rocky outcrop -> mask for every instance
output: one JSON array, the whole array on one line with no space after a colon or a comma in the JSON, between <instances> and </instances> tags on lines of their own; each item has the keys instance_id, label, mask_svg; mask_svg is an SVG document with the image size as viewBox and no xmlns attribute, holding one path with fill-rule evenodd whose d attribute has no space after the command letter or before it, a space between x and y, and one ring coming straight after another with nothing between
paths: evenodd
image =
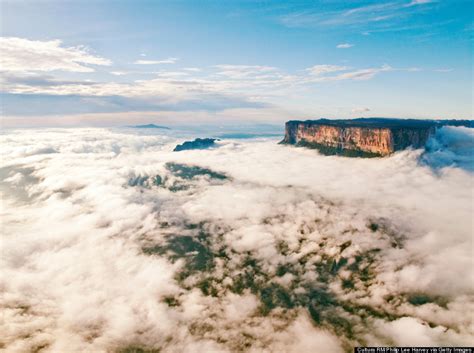
<instances>
[{"instance_id":1,"label":"rocky outcrop","mask_svg":"<svg viewBox=\"0 0 474 353\"><path fill-rule=\"evenodd\" d=\"M217 139L208 138L200 139L202 138L198 138L192 141L186 141L183 143L176 146L173 151L193 150L196 149L206 149L215 146L215 141L219 140Z\"/></svg>"},{"instance_id":2,"label":"rocky outcrop","mask_svg":"<svg viewBox=\"0 0 474 353\"><path fill-rule=\"evenodd\" d=\"M337 154L351 156L371 157L388 155L396 151L408 148L423 148L437 127L445 125L468 126L472 127L472 121L448 121L401 119L368 118L366 119L340 120L332 120L324 119L309 121L290 121L286 123L285 137L282 143L317 148L321 153L329 155Z\"/></svg>"}]
</instances>

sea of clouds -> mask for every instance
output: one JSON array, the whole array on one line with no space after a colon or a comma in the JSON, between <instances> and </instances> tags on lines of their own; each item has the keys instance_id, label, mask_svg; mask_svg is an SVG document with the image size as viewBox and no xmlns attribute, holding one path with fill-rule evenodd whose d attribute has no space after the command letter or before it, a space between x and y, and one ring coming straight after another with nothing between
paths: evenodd
<instances>
[{"instance_id":1,"label":"sea of clouds","mask_svg":"<svg viewBox=\"0 0 474 353\"><path fill-rule=\"evenodd\" d=\"M4 131L0 137L2 149L1 187L1 294L0 351L11 352L349 352L354 345L473 345L474 339L473 193L474 135L471 129L448 127L440 129L426 152L408 149L387 158L364 159L323 156L312 150L277 144L277 138L222 139L214 149L171 152L184 138L170 132L162 134L137 133L132 129L49 129Z\"/></svg>"}]
</instances>

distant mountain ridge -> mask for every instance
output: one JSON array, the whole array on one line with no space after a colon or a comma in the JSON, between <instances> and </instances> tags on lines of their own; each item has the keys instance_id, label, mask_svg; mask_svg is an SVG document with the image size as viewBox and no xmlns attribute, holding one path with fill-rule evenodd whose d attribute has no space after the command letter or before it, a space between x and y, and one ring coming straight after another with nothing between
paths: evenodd
<instances>
[{"instance_id":1,"label":"distant mountain ridge","mask_svg":"<svg viewBox=\"0 0 474 353\"><path fill-rule=\"evenodd\" d=\"M169 127L152 124L147 124L143 125L131 125L126 127L133 128L140 128L140 129L144 128L159 129L163 129L170 130L170 128Z\"/></svg>"}]
</instances>

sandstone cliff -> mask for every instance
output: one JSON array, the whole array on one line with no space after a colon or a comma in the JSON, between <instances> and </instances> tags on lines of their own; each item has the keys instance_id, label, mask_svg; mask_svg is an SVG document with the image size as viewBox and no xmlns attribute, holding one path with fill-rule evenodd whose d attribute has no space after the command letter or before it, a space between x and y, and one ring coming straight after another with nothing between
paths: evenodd
<instances>
[{"instance_id":1,"label":"sandstone cliff","mask_svg":"<svg viewBox=\"0 0 474 353\"><path fill-rule=\"evenodd\" d=\"M349 156L361 156L366 157L385 156L397 151L410 147L415 148L423 148L437 127L445 125L468 126L472 127L472 121L450 121L389 119L377 118L368 118L366 119L340 120L331 120L323 119L311 121L290 121L286 123L285 137L282 143L291 144L316 148L323 154L339 154Z\"/></svg>"}]
</instances>

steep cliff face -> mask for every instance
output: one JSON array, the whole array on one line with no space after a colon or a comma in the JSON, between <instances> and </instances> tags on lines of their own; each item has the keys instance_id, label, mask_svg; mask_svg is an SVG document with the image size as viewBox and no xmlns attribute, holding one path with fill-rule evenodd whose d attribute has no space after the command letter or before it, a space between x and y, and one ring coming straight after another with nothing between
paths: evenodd
<instances>
[{"instance_id":1,"label":"steep cliff face","mask_svg":"<svg viewBox=\"0 0 474 353\"><path fill-rule=\"evenodd\" d=\"M318 125L307 126L300 124L297 130L296 143L301 142L321 144L330 147L343 150L345 149L356 150L384 155L391 153L393 145L391 133L389 129L377 128L370 128L352 127L344 128L332 126Z\"/></svg>"},{"instance_id":2,"label":"steep cliff face","mask_svg":"<svg viewBox=\"0 0 474 353\"><path fill-rule=\"evenodd\" d=\"M377 156L386 156L396 151L410 147L417 148L422 148L434 132L437 125L435 121L421 121L415 122L411 120L385 119L326 120L322 119L314 121L290 121L286 123L285 137L282 143L292 144L316 148L325 154L338 154L350 156L362 156L366 157Z\"/></svg>"}]
</instances>

